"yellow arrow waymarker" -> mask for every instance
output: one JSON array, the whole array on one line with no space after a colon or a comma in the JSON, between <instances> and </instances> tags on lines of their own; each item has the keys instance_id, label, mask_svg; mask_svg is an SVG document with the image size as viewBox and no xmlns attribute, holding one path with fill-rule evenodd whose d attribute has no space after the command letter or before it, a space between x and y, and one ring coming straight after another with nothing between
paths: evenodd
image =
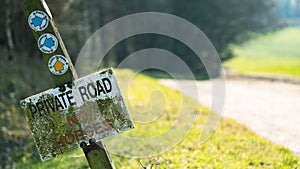
<instances>
[{"instance_id":1,"label":"yellow arrow waymarker","mask_svg":"<svg viewBox=\"0 0 300 169\"><path fill-rule=\"evenodd\" d=\"M54 23L53 18L49 9L47 5L44 0L25 0L22 7L29 25L37 42L37 46L41 52L53 80L56 86L65 89L71 85L69 85L74 79L78 79L78 77L72 63L61 37ZM115 168L106 149L104 144L100 141L96 144L94 139L92 137L90 140L90 145L86 146L86 143L79 145L82 147L91 168L94 169L108 169Z\"/></svg>"},{"instance_id":2,"label":"yellow arrow waymarker","mask_svg":"<svg viewBox=\"0 0 300 169\"><path fill-rule=\"evenodd\" d=\"M77 78L76 72L75 72L69 56L61 37L56 27L54 22L50 11L44 0L26 0L23 5L23 10L27 19L29 27L30 27L35 38L37 42L37 46L41 51L41 53L46 63L53 80L56 86L61 86L65 84L73 81L73 77ZM62 65L54 64L57 67L53 68L53 62L50 61L56 59ZM59 61L60 59L65 61ZM61 69L57 69L58 66Z\"/></svg>"}]
</instances>

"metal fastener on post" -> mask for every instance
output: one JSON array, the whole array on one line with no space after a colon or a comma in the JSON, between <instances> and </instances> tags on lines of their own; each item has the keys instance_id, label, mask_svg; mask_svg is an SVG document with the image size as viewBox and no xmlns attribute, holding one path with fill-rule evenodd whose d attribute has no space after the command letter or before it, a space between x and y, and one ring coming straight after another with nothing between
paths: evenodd
<instances>
[{"instance_id":1,"label":"metal fastener on post","mask_svg":"<svg viewBox=\"0 0 300 169\"><path fill-rule=\"evenodd\" d=\"M54 22L50 11L45 1L43 0L26 0L23 4L23 9L29 25L38 44L37 46L40 50L48 68L56 87L60 87L59 91L66 91L65 84L67 87L71 87L72 81L78 77L72 63L61 37L56 27ZM96 143L95 144L96 140L90 139L91 144L87 146L85 142L80 143L89 164L92 169L110 169L115 168L105 146L101 141Z\"/></svg>"}]
</instances>

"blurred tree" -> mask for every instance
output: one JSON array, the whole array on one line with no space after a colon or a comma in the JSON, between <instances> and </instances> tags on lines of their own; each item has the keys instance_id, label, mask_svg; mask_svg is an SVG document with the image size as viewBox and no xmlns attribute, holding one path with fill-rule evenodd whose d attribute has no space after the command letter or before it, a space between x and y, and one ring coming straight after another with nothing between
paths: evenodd
<instances>
[{"instance_id":1,"label":"blurred tree","mask_svg":"<svg viewBox=\"0 0 300 169\"><path fill-rule=\"evenodd\" d=\"M249 1L233 0L203 0L199 1L195 0L190 0L188 3L183 1L170 1L170 4L173 14L180 16L188 20L200 28L206 34L220 54L221 57L224 61L232 56L227 46L234 43L241 43L246 40L248 40L247 33L252 32L260 32L270 30L278 25L275 10L275 3L271 0L253 0Z\"/></svg>"},{"instance_id":2,"label":"blurred tree","mask_svg":"<svg viewBox=\"0 0 300 169\"><path fill-rule=\"evenodd\" d=\"M204 0L177 1L167 0L151 1L129 0L91 0L87 1L79 0L67 0L65 1L53 0L48 3L58 24L71 56L75 59L83 44L94 32L107 23L121 16L138 12L154 11L161 12L170 13L186 19L200 28L209 38L220 54L223 61L231 57L231 53L228 46L233 43L240 43L248 39L247 32L253 32L269 30L276 25L276 21L275 8L273 0L253 0L249 1L231 0ZM9 57L13 51L21 52L29 57L33 55L38 55L35 44L20 7L22 0L15 1L11 0L1 1L1 13L3 17L0 20L0 24L5 26L0 31L0 45L5 46ZM155 40L149 37L146 41L137 43L132 39L127 41L123 46L118 49L113 49L109 54L106 64L115 65L122 60L123 52L131 53L137 49L134 48L148 47L147 43L158 44L162 43L162 40ZM176 43L172 43L167 46L173 46L173 49L184 51L176 48ZM186 61L194 64L194 60Z\"/></svg>"},{"instance_id":3,"label":"blurred tree","mask_svg":"<svg viewBox=\"0 0 300 169\"><path fill-rule=\"evenodd\" d=\"M227 59L231 57L228 47L231 43L240 43L248 39L247 32L271 30L276 24L276 19L273 14L274 5L272 0L251 0L247 1L235 0L191 0L187 1L161 0L152 1L132 0L64 0L47 0L58 27L69 51L71 56L75 59L84 43L94 32L107 23L118 18L132 13L152 11L170 13L186 19L200 28L210 39L221 55L223 60ZM35 149L27 126L23 115L19 108L18 101L25 97L49 88L52 84L45 66L40 66L43 61L38 50L30 29L24 16L21 7L23 0L2 0L0 3L0 53L1 57L0 68L0 122L1 126L0 131L0 168L13 168L13 163L17 163L19 159L26 160L32 157L38 158L37 154L32 153ZM181 57L190 67L197 74L205 73L205 69L195 54L186 46L180 42L174 39L159 35L147 34L129 38L116 45L107 55L104 65L109 66L117 65L127 56L137 50L148 48L161 48L172 52Z\"/></svg>"}]
</instances>

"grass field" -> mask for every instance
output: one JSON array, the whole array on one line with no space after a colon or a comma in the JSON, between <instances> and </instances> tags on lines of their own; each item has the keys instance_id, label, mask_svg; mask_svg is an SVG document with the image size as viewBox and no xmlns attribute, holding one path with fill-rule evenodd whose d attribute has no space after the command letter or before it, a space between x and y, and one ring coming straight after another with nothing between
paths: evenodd
<instances>
[{"instance_id":1,"label":"grass field","mask_svg":"<svg viewBox=\"0 0 300 169\"><path fill-rule=\"evenodd\" d=\"M236 73L240 74L261 73L282 74L287 75L296 76L300 77L300 50L299 46L300 42L300 28L285 28L285 29L259 37L241 46L233 46L232 48L234 52L235 57L229 61L225 62L225 66L231 69Z\"/></svg>"},{"instance_id":2,"label":"grass field","mask_svg":"<svg viewBox=\"0 0 300 169\"><path fill-rule=\"evenodd\" d=\"M180 107L181 96L184 101L183 112L188 112L192 111L199 115L193 127L183 141L179 143L176 147L160 155L142 159L139 160L144 166L162 168L289 168L294 169L300 167L299 162L299 158L295 157L289 150L281 146L277 146L255 134L244 126L232 120L224 118L222 119L216 132L211 136L209 140L202 144L199 143L202 127L209 113L207 109L199 105L192 99L183 96L178 92L163 86L157 81L146 76L140 75L136 76L129 87L125 82L133 76L132 72L127 70L123 70L117 72L119 82L124 95L128 92L128 96L126 100L127 104L131 113L137 115L136 113L148 111L155 114L159 111L164 112L158 119L150 124L146 124L136 123L136 128L124 134L133 137L147 137L164 133L169 126L172 125L177 118ZM88 168L83 152L79 151L43 164L36 161L29 161L24 158L23 162L18 163L16 168L38 168L42 169L47 168ZM112 155L113 160L117 167L126 169L141 168L137 159L133 159ZM161 109L162 102L165 103L165 109ZM161 91L163 95L159 94L152 91ZM162 100L162 96L166 96L168 100Z\"/></svg>"}]
</instances>

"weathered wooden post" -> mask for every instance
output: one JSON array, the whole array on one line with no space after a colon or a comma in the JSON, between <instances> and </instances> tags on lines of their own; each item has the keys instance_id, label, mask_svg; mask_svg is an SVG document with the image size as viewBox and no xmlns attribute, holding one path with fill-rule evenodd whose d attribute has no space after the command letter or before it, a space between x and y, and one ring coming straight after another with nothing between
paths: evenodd
<instances>
[{"instance_id":1,"label":"weathered wooden post","mask_svg":"<svg viewBox=\"0 0 300 169\"><path fill-rule=\"evenodd\" d=\"M80 147L83 149L89 164L92 169L104 169L115 168L105 146L101 140L106 138L134 128L132 120L127 110L112 69L110 69L100 72L78 79L77 75L70 58L59 33L56 27L49 9L44 0L24 0L23 9L29 25L37 42L37 45L42 54L56 87L47 91L32 96L21 101L21 106L24 111L42 161L46 161L55 157L71 151Z\"/></svg>"}]
</instances>

